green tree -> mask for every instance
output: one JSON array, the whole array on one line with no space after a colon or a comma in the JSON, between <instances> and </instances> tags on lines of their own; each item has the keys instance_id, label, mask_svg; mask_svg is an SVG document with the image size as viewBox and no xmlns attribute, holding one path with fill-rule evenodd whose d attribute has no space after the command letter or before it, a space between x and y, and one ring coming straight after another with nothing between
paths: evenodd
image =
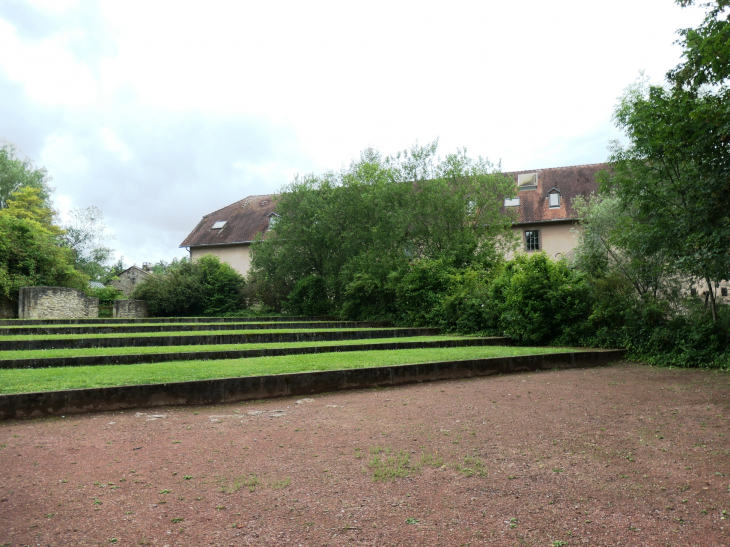
<instances>
[{"instance_id":1,"label":"green tree","mask_svg":"<svg viewBox=\"0 0 730 547\"><path fill-rule=\"evenodd\" d=\"M641 298L656 298L676 288L676 270L667 250L662 246L656 248L644 235L644 230L638 224L635 207L626 206L619 198L611 193L606 193L598 196L593 195L587 198L579 196L574 199L573 206L581 218L581 228L577 231L577 244L575 250L575 266L595 279L616 275L624 278Z\"/></svg>"},{"instance_id":2,"label":"green tree","mask_svg":"<svg viewBox=\"0 0 730 547\"><path fill-rule=\"evenodd\" d=\"M336 310L342 308L346 294L359 299L366 293L385 305L388 298L373 295L373 290L388 291L388 278L395 272L408 269L410 263L425 259L444 260L454 267L463 267L470 264L488 264L500 258L506 249L512 248L511 218L501 211L502 200L514 191L514 182L500 173L499 167L482 158L472 159L462 149L441 159L436 157L437 142L423 147L415 146L394 156L384 157L370 148L362 152L359 159L341 171L300 177L283 189L278 199L276 228L253 245L251 280L257 287L262 299L269 306L280 307L300 280L312 276L321 277L325 292ZM366 309L360 304L346 305L349 313ZM366 306L372 312L382 316L387 311Z\"/></svg>"},{"instance_id":3,"label":"green tree","mask_svg":"<svg viewBox=\"0 0 730 547\"><path fill-rule=\"evenodd\" d=\"M11 195L23 188L34 188L38 190L40 198L49 209L51 189L48 185L50 179L45 168L36 168L29 158L21 159L17 156L16 148L11 143L1 143L0 148L0 209L6 208Z\"/></svg>"},{"instance_id":4,"label":"green tree","mask_svg":"<svg viewBox=\"0 0 730 547\"><path fill-rule=\"evenodd\" d=\"M730 271L730 92L724 87L700 90L651 86L643 79L627 89L614 114L615 123L628 135L629 144L625 146L613 142L611 153L612 174L604 180L603 189L611 188L625 208L635 211L637 238L643 238L647 254L665 254L685 276L703 280L707 284L713 317L716 321L715 282L727 278Z\"/></svg>"},{"instance_id":5,"label":"green tree","mask_svg":"<svg viewBox=\"0 0 730 547\"><path fill-rule=\"evenodd\" d=\"M70 250L59 245L59 236L62 231L57 227L46 222L52 217L52 212L40 199L40 190L35 188L22 188L17 192L11 195L5 208L0 210L0 295L14 302L18 300L18 289L22 287L42 285L71 287L83 290L88 286L88 277L73 267L73 257Z\"/></svg>"},{"instance_id":6,"label":"green tree","mask_svg":"<svg viewBox=\"0 0 730 547\"><path fill-rule=\"evenodd\" d=\"M683 48L684 62L668 72L667 79L679 86L696 89L705 84L716 84L726 81L730 76L730 22L728 18L730 0L716 0L703 4L707 9L703 22L696 28L683 29L677 32L682 37L677 41ZM678 4L684 7L695 4L695 0L675 0Z\"/></svg>"}]
</instances>

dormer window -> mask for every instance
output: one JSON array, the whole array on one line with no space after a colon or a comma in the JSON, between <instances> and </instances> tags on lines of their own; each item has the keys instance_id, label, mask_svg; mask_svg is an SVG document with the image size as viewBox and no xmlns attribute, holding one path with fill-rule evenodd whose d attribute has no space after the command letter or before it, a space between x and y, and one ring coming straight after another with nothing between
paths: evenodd
<instances>
[{"instance_id":1,"label":"dormer window","mask_svg":"<svg viewBox=\"0 0 730 547\"><path fill-rule=\"evenodd\" d=\"M211 229L215 230L219 230L223 228L226 225L227 221L215 221Z\"/></svg>"},{"instance_id":2,"label":"dormer window","mask_svg":"<svg viewBox=\"0 0 730 547\"><path fill-rule=\"evenodd\" d=\"M518 175L518 181L517 185L519 190L532 190L537 189L538 173L530 173L528 174L522 174Z\"/></svg>"},{"instance_id":3,"label":"dormer window","mask_svg":"<svg viewBox=\"0 0 730 547\"><path fill-rule=\"evenodd\" d=\"M552 189L548 194L549 208L559 208L561 205L561 193L556 189Z\"/></svg>"},{"instance_id":4,"label":"dormer window","mask_svg":"<svg viewBox=\"0 0 730 547\"><path fill-rule=\"evenodd\" d=\"M520 199L521 198L518 197L514 198L506 198L504 201L504 206L507 207L515 207L520 205Z\"/></svg>"},{"instance_id":5,"label":"dormer window","mask_svg":"<svg viewBox=\"0 0 730 547\"><path fill-rule=\"evenodd\" d=\"M268 228L269 230L273 229L278 219L278 215L277 215L273 213L269 216L269 223Z\"/></svg>"}]
</instances>

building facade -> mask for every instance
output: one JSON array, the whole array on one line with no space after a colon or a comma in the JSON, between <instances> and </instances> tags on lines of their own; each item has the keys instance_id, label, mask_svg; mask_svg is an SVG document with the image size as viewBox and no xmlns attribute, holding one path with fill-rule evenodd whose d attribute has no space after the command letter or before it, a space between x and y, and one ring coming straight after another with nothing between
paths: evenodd
<instances>
[{"instance_id":1,"label":"building facade","mask_svg":"<svg viewBox=\"0 0 730 547\"><path fill-rule=\"evenodd\" d=\"M276 219L275 208L276 195L261 195L248 197L204 216L195 228L179 246L189 250L191 259L195 260L207 254L215 255L222 261L228 263L242 275L247 275L250 265L250 247L257 234L263 234L273 227Z\"/></svg>"}]
</instances>

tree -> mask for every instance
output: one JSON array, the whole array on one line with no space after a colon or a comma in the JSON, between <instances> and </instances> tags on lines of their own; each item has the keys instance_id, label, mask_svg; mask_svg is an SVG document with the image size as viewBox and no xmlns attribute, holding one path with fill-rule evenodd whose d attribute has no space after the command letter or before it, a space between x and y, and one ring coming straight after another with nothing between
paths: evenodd
<instances>
[{"instance_id":1,"label":"tree","mask_svg":"<svg viewBox=\"0 0 730 547\"><path fill-rule=\"evenodd\" d=\"M705 18L700 26L694 29L690 28L677 31L681 38L678 42L684 48L683 55L685 61L667 73L668 80L681 87L696 89L705 84L718 84L730 78L730 23L726 9L730 6L730 0L716 0L702 5L708 8ZM678 4L684 7L695 4L695 0L676 0Z\"/></svg>"},{"instance_id":2,"label":"tree","mask_svg":"<svg viewBox=\"0 0 730 547\"><path fill-rule=\"evenodd\" d=\"M73 257L70 250L59 245L59 235L61 230L45 221L52 217L52 211L42 203L39 189L26 187L11 195L5 208L0 210L0 295L14 302L18 300L18 288L41 285L73 287L82 290L88 286L88 277L73 267Z\"/></svg>"},{"instance_id":3,"label":"tree","mask_svg":"<svg viewBox=\"0 0 730 547\"><path fill-rule=\"evenodd\" d=\"M97 206L90 206L85 208L75 208L70 213L70 220L64 227L63 243L72 251L75 261L75 267L89 276L91 280L105 282L118 273L114 267L107 264L115 251L106 245L112 237L107 234L102 211Z\"/></svg>"},{"instance_id":4,"label":"tree","mask_svg":"<svg viewBox=\"0 0 730 547\"><path fill-rule=\"evenodd\" d=\"M636 209L638 236L644 238L648 253L664 253L676 266L679 273L706 282L713 321L717 321L715 292L718 280L730 278L730 89L727 84L730 73L730 24L728 20L729 0L717 0L705 4L709 11L698 28L679 30L685 61L667 74L671 87L651 85L643 78L626 90L614 113L614 120L630 139L626 147L613 142L610 159L614 173L605 181L604 188L612 188L624 207ZM693 0L677 0L683 6L694 4Z\"/></svg>"},{"instance_id":5,"label":"tree","mask_svg":"<svg viewBox=\"0 0 730 547\"><path fill-rule=\"evenodd\" d=\"M336 310L342 306L344 294L371 294L374 287L386 290L388 276L416 261L427 259L445 260L453 267L491 263L512 245L511 218L501 211L503 199L514 192L514 181L500 173L499 167L482 158L472 159L462 149L441 159L436 157L437 142L421 147L417 145L394 156L384 157L372 149L365 150L349 167L337 172L299 177L283 189L278 199L276 228L252 245L252 280L267 305L280 307L300 280L314 276L323 280L308 282L324 293ZM347 287L357 280L361 288Z\"/></svg>"},{"instance_id":6,"label":"tree","mask_svg":"<svg viewBox=\"0 0 730 547\"><path fill-rule=\"evenodd\" d=\"M50 179L45 168L36 168L29 158L21 159L17 157L16 148L11 143L2 143L0 147L0 209L6 208L11 195L23 188L34 188L39 191L38 195L45 205L49 206L51 189L48 185Z\"/></svg>"},{"instance_id":7,"label":"tree","mask_svg":"<svg viewBox=\"0 0 730 547\"><path fill-rule=\"evenodd\" d=\"M673 279L676 272L665 248L655 248L643 234L644 230L638 225L636 207L626 207L617 196L611 193L586 198L579 196L574 199L573 206L581 219L581 229L577 231L577 244L575 250L575 267L595 279L613 275L623 277L635 291L635 295L644 299L648 297L657 298L660 293L666 294L668 288L674 286Z\"/></svg>"}]
</instances>

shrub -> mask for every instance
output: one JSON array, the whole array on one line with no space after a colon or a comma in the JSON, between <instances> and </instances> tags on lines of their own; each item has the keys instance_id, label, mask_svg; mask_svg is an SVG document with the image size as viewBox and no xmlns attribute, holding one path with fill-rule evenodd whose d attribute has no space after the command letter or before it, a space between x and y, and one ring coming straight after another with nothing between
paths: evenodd
<instances>
[{"instance_id":1,"label":"shrub","mask_svg":"<svg viewBox=\"0 0 730 547\"><path fill-rule=\"evenodd\" d=\"M154 316L175 316L214 315L229 314L241 308L241 294L245 281L229 264L220 262L219 258L213 255L206 255L193 262L186 262L166 274L149 276L134 291L133 298L147 300L149 313Z\"/></svg>"},{"instance_id":2,"label":"shrub","mask_svg":"<svg viewBox=\"0 0 730 547\"><path fill-rule=\"evenodd\" d=\"M530 256L520 255L509 262L495 279L490 289L490 300L495 307L498 327L504 334L521 343L532 344L560 344L574 337L574 333L588 317L590 308L590 288L583 275L570 269L565 261L554 262L543 253L536 253Z\"/></svg>"},{"instance_id":3,"label":"shrub","mask_svg":"<svg viewBox=\"0 0 730 547\"><path fill-rule=\"evenodd\" d=\"M300 279L295 285L288 297L285 306L287 310L293 315L314 316L328 315L331 311L332 306L328 295L325 280L322 276L311 275Z\"/></svg>"},{"instance_id":4,"label":"shrub","mask_svg":"<svg viewBox=\"0 0 730 547\"><path fill-rule=\"evenodd\" d=\"M442 261L425 259L411 264L406 272L399 280L393 276L392 281L397 282L395 291L396 297L397 321L401 324L417 327L422 326L440 326L444 321L444 310L441 302L447 294L451 284L451 277L455 270Z\"/></svg>"}]
</instances>

